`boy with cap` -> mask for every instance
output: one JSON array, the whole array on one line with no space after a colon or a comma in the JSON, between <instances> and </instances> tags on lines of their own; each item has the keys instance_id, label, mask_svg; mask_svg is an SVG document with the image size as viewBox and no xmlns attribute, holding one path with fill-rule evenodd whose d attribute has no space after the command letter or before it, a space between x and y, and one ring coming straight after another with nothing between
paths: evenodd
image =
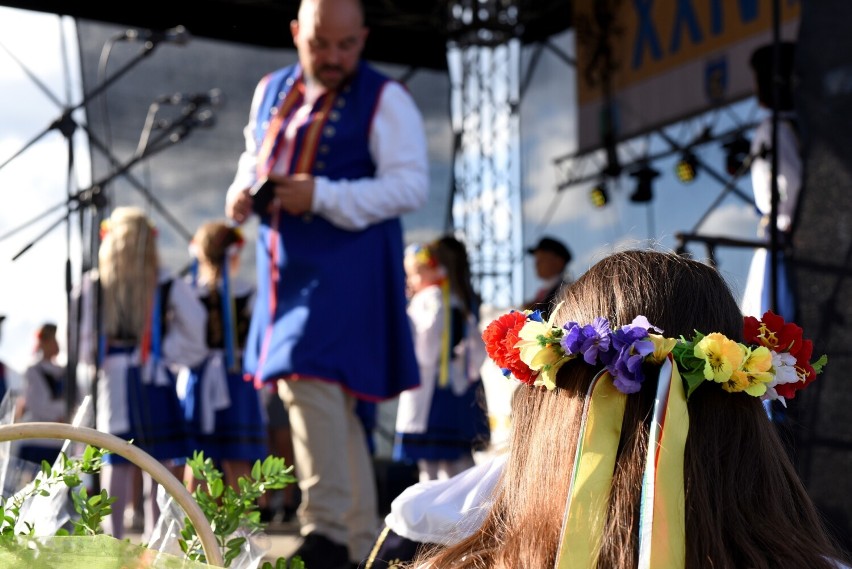
<instances>
[{"instance_id":1,"label":"boy with cap","mask_svg":"<svg viewBox=\"0 0 852 569\"><path fill-rule=\"evenodd\" d=\"M536 246L527 249L527 253L534 255L536 273L541 282L541 286L533 298L524 303L523 309L540 310L544 318L548 318L555 299L562 286L568 282L566 275L566 269L572 258L572 254L567 246L559 240L552 237L542 237Z\"/></svg>"}]
</instances>

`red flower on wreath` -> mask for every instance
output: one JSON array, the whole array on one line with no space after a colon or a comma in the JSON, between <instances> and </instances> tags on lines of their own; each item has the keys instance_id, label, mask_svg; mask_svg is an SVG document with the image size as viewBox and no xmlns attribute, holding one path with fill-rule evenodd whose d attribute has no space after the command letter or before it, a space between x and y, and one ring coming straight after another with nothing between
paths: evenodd
<instances>
[{"instance_id":1,"label":"red flower on wreath","mask_svg":"<svg viewBox=\"0 0 852 569\"><path fill-rule=\"evenodd\" d=\"M526 323L527 317L522 311L512 311L497 318L488 325L482 335L489 356L506 374L511 373L517 379L525 383L533 383L536 375L525 363L520 360L520 352L514 347L520 339L518 333Z\"/></svg>"},{"instance_id":2,"label":"red flower on wreath","mask_svg":"<svg viewBox=\"0 0 852 569\"><path fill-rule=\"evenodd\" d=\"M817 374L810 361L813 351L813 344L811 340L803 338L803 329L796 324L787 322L780 316L768 310L760 320L747 315L744 319L744 335L747 343L764 346L777 353L787 352L796 358L796 371L801 381L777 385L775 389L779 396L789 399L794 398L796 391L802 389L815 380Z\"/></svg>"}]
</instances>

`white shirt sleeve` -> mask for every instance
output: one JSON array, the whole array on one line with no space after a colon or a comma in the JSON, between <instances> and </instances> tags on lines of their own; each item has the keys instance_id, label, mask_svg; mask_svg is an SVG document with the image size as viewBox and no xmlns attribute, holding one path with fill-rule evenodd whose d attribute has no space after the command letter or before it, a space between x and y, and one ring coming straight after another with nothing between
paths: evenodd
<instances>
[{"instance_id":1,"label":"white shirt sleeve","mask_svg":"<svg viewBox=\"0 0 852 569\"><path fill-rule=\"evenodd\" d=\"M81 364L94 365L97 359L98 341L96 335L94 312L96 297L96 280L97 276L95 271L89 271L83 277L80 283L74 292L73 296L76 302L76 308L79 312L80 324L78 333L79 337L78 359Z\"/></svg>"},{"instance_id":2,"label":"white shirt sleeve","mask_svg":"<svg viewBox=\"0 0 852 569\"><path fill-rule=\"evenodd\" d=\"M437 286L430 286L418 292L412 296L407 312L413 327L416 358L422 369L424 367L432 369L437 368L440 357L442 345L441 341L444 324L444 310L441 287Z\"/></svg>"},{"instance_id":3,"label":"white shirt sleeve","mask_svg":"<svg viewBox=\"0 0 852 569\"><path fill-rule=\"evenodd\" d=\"M322 215L340 228L351 230L360 230L370 225L417 209L427 201L429 182L427 144L423 119L413 99L402 85L392 81L387 83L382 93L369 137L369 147L371 155L377 166L375 177L352 180L332 180L317 176L312 207L314 212Z\"/></svg>"},{"instance_id":4,"label":"white shirt sleeve","mask_svg":"<svg viewBox=\"0 0 852 569\"><path fill-rule=\"evenodd\" d=\"M256 85L250 109L248 122L243 130L245 142L245 147L238 160L237 168L234 179L229 187L226 197L226 201L233 199L243 190L252 186L257 178L256 171L258 150L259 150L255 137L255 131L257 123L257 113L264 94L266 83L265 78Z\"/></svg>"},{"instance_id":5,"label":"white shirt sleeve","mask_svg":"<svg viewBox=\"0 0 852 569\"><path fill-rule=\"evenodd\" d=\"M204 359L208 352L206 344L206 330L207 314L203 305L189 284L181 278L174 277L168 299L163 299L169 303L169 311L171 318L167 326L167 331L162 344L162 355L165 363L170 364L193 366L198 364Z\"/></svg>"},{"instance_id":6,"label":"white shirt sleeve","mask_svg":"<svg viewBox=\"0 0 852 569\"><path fill-rule=\"evenodd\" d=\"M494 490L503 472L509 453L501 453L490 460L476 465L447 480L433 480L417 483L404 490L391 504L391 510L385 519L386 525L399 535L416 542L449 545L457 543L474 533L482 524L492 504Z\"/></svg>"}]
</instances>

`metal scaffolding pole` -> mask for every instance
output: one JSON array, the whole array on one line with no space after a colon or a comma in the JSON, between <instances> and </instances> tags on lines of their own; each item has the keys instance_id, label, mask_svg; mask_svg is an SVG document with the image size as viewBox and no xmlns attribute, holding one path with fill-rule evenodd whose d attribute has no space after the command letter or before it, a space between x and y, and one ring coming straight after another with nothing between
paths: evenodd
<instances>
[{"instance_id":1,"label":"metal scaffolding pole","mask_svg":"<svg viewBox=\"0 0 852 569\"><path fill-rule=\"evenodd\" d=\"M451 112L454 137L454 176L451 213L453 230L467 245L474 284L486 305L501 307L516 306L521 302L523 269L522 240L519 101L520 97L519 80L521 43L517 36L517 7L503 2L478 2L480 9L473 13L465 9L463 0L451 12L458 27L448 47L448 58L451 86Z\"/></svg>"}]
</instances>

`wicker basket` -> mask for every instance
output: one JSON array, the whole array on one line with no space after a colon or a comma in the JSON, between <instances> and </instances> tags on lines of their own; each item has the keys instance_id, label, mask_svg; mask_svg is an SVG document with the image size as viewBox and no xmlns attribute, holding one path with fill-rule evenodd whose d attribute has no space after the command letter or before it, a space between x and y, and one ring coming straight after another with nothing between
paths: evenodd
<instances>
[{"instance_id":1,"label":"wicker basket","mask_svg":"<svg viewBox=\"0 0 852 569\"><path fill-rule=\"evenodd\" d=\"M144 451L124 439L86 427L79 427L64 423L42 422L33 422L5 425L0 425L0 442L33 438L42 439L67 439L88 444L95 447L102 448L125 458L152 476L181 507L193 525L201 542L208 564L219 567L224 567L223 558L214 533L205 515L185 486L163 465Z\"/></svg>"}]
</instances>

